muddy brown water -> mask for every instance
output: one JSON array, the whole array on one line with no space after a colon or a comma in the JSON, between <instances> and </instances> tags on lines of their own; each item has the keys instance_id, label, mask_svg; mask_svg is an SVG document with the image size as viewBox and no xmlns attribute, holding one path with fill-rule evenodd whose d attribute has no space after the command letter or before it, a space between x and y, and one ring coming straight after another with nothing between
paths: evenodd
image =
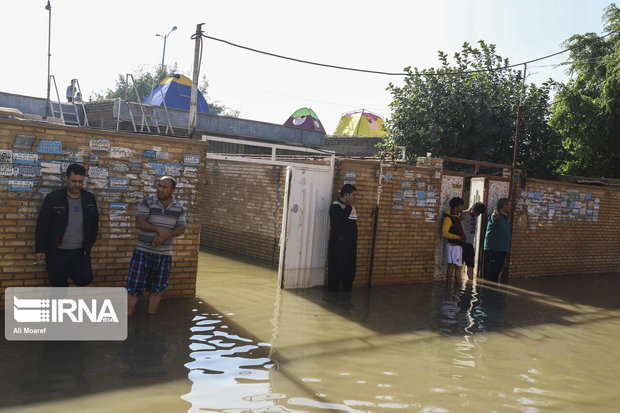
<instances>
[{"instance_id":1,"label":"muddy brown water","mask_svg":"<svg viewBox=\"0 0 620 413\"><path fill-rule=\"evenodd\" d=\"M0 341L0 411L12 412L484 412L620 412L620 298L620 275L561 277L513 280L507 285L468 284L449 288L442 282L412 286L357 288L350 294L330 294L320 289L285 291L277 289L277 275L274 268L203 250L200 254L197 298L164 301L156 317L146 317L143 305L129 323L129 338L123 342L10 342Z\"/></svg>"}]
</instances>

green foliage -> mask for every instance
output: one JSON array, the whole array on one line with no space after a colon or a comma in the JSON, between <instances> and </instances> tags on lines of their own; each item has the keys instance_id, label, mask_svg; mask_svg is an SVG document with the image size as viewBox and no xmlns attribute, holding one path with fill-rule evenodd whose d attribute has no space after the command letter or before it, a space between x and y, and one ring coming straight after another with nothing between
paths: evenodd
<instances>
[{"instance_id":1,"label":"green foliage","mask_svg":"<svg viewBox=\"0 0 620 413\"><path fill-rule=\"evenodd\" d=\"M103 93L95 93L95 100L101 100L121 98L121 99L136 102L140 101L152 91L154 87L166 77L172 74L179 73L176 63L172 66L164 65L165 66L158 65L151 69L145 66L142 66L136 69L136 73L132 74L133 82L126 75L118 74L114 89L108 89ZM208 97L208 81L204 75L199 83L198 88L208 102L212 114L235 117L239 117L239 111L230 108L216 101L211 101ZM191 75L183 74L191 79ZM136 90L139 96L136 96Z\"/></svg>"},{"instance_id":2,"label":"green foliage","mask_svg":"<svg viewBox=\"0 0 620 413\"><path fill-rule=\"evenodd\" d=\"M455 65L451 65L446 54L439 51L440 68L423 70L405 68L408 74L402 86L388 85L394 101L390 104L393 113L386 123L387 132L384 143L386 148L394 144L406 147L409 156L413 158L430 152L435 156L446 156L504 164L512 164L514 139L521 87L522 72L511 69L494 70L507 66L509 61L496 54L495 47L480 40L478 49L465 42L461 51L454 54ZM526 86L524 101L525 109L522 116L518 158L518 166L525 168L530 175L548 175L553 171L562 152L560 139L548 125L548 99L552 83L546 83L539 87L532 84Z\"/></svg>"},{"instance_id":3,"label":"green foliage","mask_svg":"<svg viewBox=\"0 0 620 413\"><path fill-rule=\"evenodd\" d=\"M560 167L560 171L567 174L597 177L620 178L620 100L620 11L613 2L605 11L603 18L605 25L605 31L611 33L608 37L600 37L593 33L572 36L565 44L570 50L570 65L568 72L572 77L566 85L561 85L556 97L550 122L564 137L563 143L569 154L569 158Z\"/></svg>"}]
</instances>

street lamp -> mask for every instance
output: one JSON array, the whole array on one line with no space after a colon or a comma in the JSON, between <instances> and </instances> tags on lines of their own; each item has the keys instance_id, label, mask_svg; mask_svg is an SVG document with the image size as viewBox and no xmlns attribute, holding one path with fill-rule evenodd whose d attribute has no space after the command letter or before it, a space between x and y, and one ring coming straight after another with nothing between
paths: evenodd
<instances>
[{"instance_id":1,"label":"street lamp","mask_svg":"<svg viewBox=\"0 0 620 413\"><path fill-rule=\"evenodd\" d=\"M166 35L156 34L156 36L161 37L162 37L164 41L163 48L162 61L161 65L163 69L164 66L165 56L166 45L166 41L171 32L177 30L177 26L173 26L171 30Z\"/></svg>"}]
</instances>

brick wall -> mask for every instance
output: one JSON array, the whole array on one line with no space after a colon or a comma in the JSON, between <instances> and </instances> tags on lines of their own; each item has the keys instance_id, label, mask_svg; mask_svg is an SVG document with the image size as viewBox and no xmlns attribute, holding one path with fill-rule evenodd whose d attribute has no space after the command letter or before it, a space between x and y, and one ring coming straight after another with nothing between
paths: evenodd
<instances>
[{"instance_id":1,"label":"brick wall","mask_svg":"<svg viewBox=\"0 0 620 413\"><path fill-rule=\"evenodd\" d=\"M138 202L145 196L154 193L154 185L158 177L164 174L175 175L179 181L175 195L187 208L188 227L185 235L174 240L173 268L170 285L164 294L169 297L189 297L194 295L199 244L199 182L204 172L204 144L197 141L93 130L34 122L0 119L0 150L3 158L0 167L0 258L3 264L0 270L0 287L21 286L48 286L45 265L34 265L34 235L38 210L46 194L63 185L63 174L70 162L82 163L87 169L87 182L84 189L92 191L97 199L100 217L99 235L92 252L94 279L92 286L124 286L137 232L134 226L134 218Z\"/></svg>"},{"instance_id":2,"label":"brick wall","mask_svg":"<svg viewBox=\"0 0 620 413\"><path fill-rule=\"evenodd\" d=\"M439 191L441 187L441 170L433 164L425 167L415 167L407 165L397 165L383 168L383 177L376 234L374 262L372 268L372 285L401 284L433 280L439 211ZM358 188L358 197L355 205L358 215L358 244L356 286L367 285L369 280L374 218L374 211L377 205L377 192L380 166L378 161L360 161L345 159L340 164L335 177L334 186L334 199L344 183L352 183Z\"/></svg>"},{"instance_id":3,"label":"brick wall","mask_svg":"<svg viewBox=\"0 0 620 413\"><path fill-rule=\"evenodd\" d=\"M546 275L592 274L617 272L620 267L620 255L617 248L618 242L618 223L620 219L620 188L579 185L562 182L528 180L525 188L518 190L515 206L509 276L513 278Z\"/></svg>"},{"instance_id":4,"label":"brick wall","mask_svg":"<svg viewBox=\"0 0 620 413\"><path fill-rule=\"evenodd\" d=\"M202 228L201 245L244 255L270 262L279 262L279 242L282 218L286 167L217 160L207 160L205 167L205 177L203 189L203 206L201 213Z\"/></svg>"},{"instance_id":5,"label":"brick wall","mask_svg":"<svg viewBox=\"0 0 620 413\"><path fill-rule=\"evenodd\" d=\"M615 248L616 234L612 233L620 216L614 206L620 202L620 188L578 185L562 182L528 180L526 187L517 189L515 200L515 219L513 227L513 245L510 261L510 277L518 277L559 274L592 274L616 271L620 264ZM385 167L376 236L375 254L372 275L372 285L409 283L431 281L434 276L444 277L445 269L441 265L445 259L437 247L442 245L439 228L443 205L455 194L442 193L443 172L440 159L423 159L418 166L400 165ZM202 245L254 257L274 263L278 261L285 176L285 167L208 160L206 164L201 239ZM359 191L357 204L359 235L356 286L367 285L370 272L374 211L376 207L379 161L342 159L336 162L333 199L339 196L337 192L345 182L353 183ZM497 198L496 190L507 182L494 180L490 187L490 198Z\"/></svg>"}]
</instances>

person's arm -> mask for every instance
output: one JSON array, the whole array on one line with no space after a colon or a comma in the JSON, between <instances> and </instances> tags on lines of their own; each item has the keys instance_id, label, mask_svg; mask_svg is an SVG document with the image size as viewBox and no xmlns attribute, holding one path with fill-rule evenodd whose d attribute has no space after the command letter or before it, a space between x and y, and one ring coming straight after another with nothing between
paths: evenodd
<instances>
[{"instance_id":1,"label":"person's arm","mask_svg":"<svg viewBox=\"0 0 620 413\"><path fill-rule=\"evenodd\" d=\"M472 206L466 210L461 211L461 215L459 217L460 220L463 220L465 214L467 214L472 215L474 211L474 206Z\"/></svg>"},{"instance_id":2,"label":"person's arm","mask_svg":"<svg viewBox=\"0 0 620 413\"><path fill-rule=\"evenodd\" d=\"M93 240L93 244L97 238L98 234L99 222L99 216L98 209L96 201L96 198L93 194L92 198L95 208L93 220L94 233Z\"/></svg>"},{"instance_id":3,"label":"person's arm","mask_svg":"<svg viewBox=\"0 0 620 413\"><path fill-rule=\"evenodd\" d=\"M41 262L45 259L46 241L46 230L50 224L50 200L49 196L46 196L39 212L37 219L37 224L35 232L35 258L36 262Z\"/></svg>"},{"instance_id":4,"label":"person's arm","mask_svg":"<svg viewBox=\"0 0 620 413\"><path fill-rule=\"evenodd\" d=\"M158 246L167 239L172 238L183 235L186 230L186 225L185 212L183 211L179 216L176 223L174 229L170 230L167 236L165 237L159 234L157 235L153 241L153 246Z\"/></svg>"},{"instance_id":5,"label":"person's arm","mask_svg":"<svg viewBox=\"0 0 620 413\"><path fill-rule=\"evenodd\" d=\"M157 246L167 239L176 237L184 234L187 227L183 226L178 226L180 227L176 227L170 231L167 237L164 237L158 234L153 241L153 246Z\"/></svg>"},{"instance_id":6,"label":"person's arm","mask_svg":"<svg viewBox=\"0 0 620 413\"><path fill-rule=\"evenodd\" d=\"M340 205L334 204L330 208L330 215L331 225L334 227L338 227L345 224L350 215L352 211L352 205L346 205L344 209Z\"/></svg>"},{"instance_id":7,"label":"person's arm","mask_svg":"<svg viewBox=\"0 0 620 413\"><path fill-rule=\"evenodd\" d=\"M152 224L148 221L148 217L141 216L137 216L135 221L136 225L136 228L146 232L154 232L158 234L158 236L164 239L169 238L172 231L162 227L157 226Z\"/></svg>"}]
</instances>

